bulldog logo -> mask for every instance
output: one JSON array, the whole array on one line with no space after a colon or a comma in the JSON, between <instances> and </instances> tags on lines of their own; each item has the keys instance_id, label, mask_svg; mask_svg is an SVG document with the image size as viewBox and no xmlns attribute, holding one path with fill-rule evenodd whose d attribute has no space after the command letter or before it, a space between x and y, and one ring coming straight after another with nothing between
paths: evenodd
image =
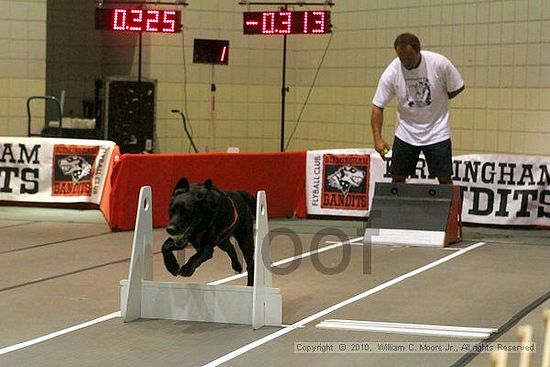
<instances>
[{"instance_id":1,"label":"bulldog logo","mask_svg":"<svg viewBox=\"0 0 550 367\"><path fill-rule=\"evenodd\" d=\"M342 166L333 173L327 176L327 182L330 187L335 188L339 190L346 196L348 195L351 188L354 187L359 187L365 178L365 171L359 169L353 166Z\"/></svg>"},{"instance_id":2,"label":"bulldog logo","mask_svg":"<svg viewBox=\"0 0 550 367\"><path fill-rule=\"evenodd\" d=\"M92 168L91 164L81 157L73 155L58 159L57 163L63 174L72 178L73 184L89 176Z\"/></svg>"}]
</instances>

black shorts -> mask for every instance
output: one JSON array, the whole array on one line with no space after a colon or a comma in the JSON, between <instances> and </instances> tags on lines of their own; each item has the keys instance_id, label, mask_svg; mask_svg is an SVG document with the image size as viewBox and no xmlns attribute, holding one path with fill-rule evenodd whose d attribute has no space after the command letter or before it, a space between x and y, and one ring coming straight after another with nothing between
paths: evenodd
<instances>
[{"instance_id":1,"label":"black shorts","mask_svg":"<svg viewBox=\"0 0 550 367\"><path fill-rule=\"evenodd\" d=\"M403 141L395 136L392 152L391 163L389 170L393 176L401 176L405 177L414 175L419 157L421 151L424 153L430 176L437 177L446 177L452 175L452 145L450 139L433 144L422 146L418 146L412 145Z\"/></svg>"}]
</instances>

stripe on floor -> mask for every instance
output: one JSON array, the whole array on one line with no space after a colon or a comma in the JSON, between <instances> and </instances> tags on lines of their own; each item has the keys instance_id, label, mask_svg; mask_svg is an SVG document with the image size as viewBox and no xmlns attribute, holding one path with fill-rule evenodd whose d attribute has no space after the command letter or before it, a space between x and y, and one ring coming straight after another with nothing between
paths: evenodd
<instances>
[{"instance_id":1,"label":"stripe on floor","mask_svg":"<svg viewBox=\"0 0 550 367\"><path fill-rule=\"evenodd\" d=\"M399 323L377 322L373 321L351 320L329 319L317 324L316 327L322 329L359 331L388 333L414 335L445 337L484 339L488 337L499 329L493 328L463 327L456 326L434 325L421 324Z\"/></svg>"},{"instance_id":2,"label":"stripe on floor","mask_svg":"<svg viewBox=\"0 0 550 367\"><path fill-rule=\"evenodd\" d=\"M121 317L121 312L117 311L84 323L77 325L52 333L33 339L10 346L0 349L0 355L6 354L18 350L61 336L96 324L105 321L118 317ZM297 259L306 257L317 253L321 253L344 245L348 243L362 239L362 237L358 237L344 242L340 242L295 256L281 260L272 264L272 266L277 266L291 262ZM207 284L211 285L222 284L246 276L247 272L224 278ZM291 326L285 326L293 329L301 326L290 325Z\"/></svg>"},{"instance_id":3,"label":"stripe on floor","mask_svg":"<svg viewBox=\"0 0 550 367\"><path fill-rule=\"evenodd\" d=\"M324 310L309 316L295 323L290 327L279 330L218 358L204 365L203 367L213 367L218 366L235 358L247 352L286 334L294 330L299 326L303 326L328 314L352 303L365 298L382 290L437 266L482 246L486 244L485 242L479 242L474 244L435 261L400 276L377 286L357 295L332 306Z\"/></svg>"},{"instance_id":4,"label":"stripe on floor","mask_svg":"<svg viewBox=\"0 0 550 367\"><path fill-rule=\"evenodd\" d=\"M99 323L105 321L122 316L121 315L120 310L116 312L112 313L81 324L70 327L56 332L49 334L27 341L7 347L0 349L0 355L8 353L31 346L54 338L91 326Z\"/></svg>"}]
</instances>

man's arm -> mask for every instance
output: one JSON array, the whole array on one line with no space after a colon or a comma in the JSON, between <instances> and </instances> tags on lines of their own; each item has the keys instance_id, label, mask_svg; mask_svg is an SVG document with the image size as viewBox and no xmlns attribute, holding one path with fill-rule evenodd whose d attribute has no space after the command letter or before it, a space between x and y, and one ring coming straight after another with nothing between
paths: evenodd
<instances>
[{"instance_id":1,"label":"man's arm","mask_svg":"<svg viewBox=\"0 0 550 367\"><path fill-rule=\"evenodd\" d=\"M464 84L462 87L457 90L452 92L448 92L448 98L449 100L455 97L459 94L464 90Z\"/></svg>"},{"instance_id":2,"label":"man's arm","mask_svg":"<svg viewBox=\"0 0 550 367\"><path fill-rule=\"evenodd\" d=\"M371 126L374 140L375 150L383 156L385 154L385 150L389 150L390 148L388 144L384 140L382 136L383 114L383 108L373 105L371 115Z\"/></svg>"}]
</instances>

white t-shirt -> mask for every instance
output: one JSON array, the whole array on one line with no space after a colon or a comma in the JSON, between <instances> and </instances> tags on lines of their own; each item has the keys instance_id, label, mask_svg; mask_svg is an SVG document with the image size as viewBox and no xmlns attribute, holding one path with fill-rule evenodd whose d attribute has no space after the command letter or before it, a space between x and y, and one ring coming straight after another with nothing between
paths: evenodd
<instances>
[{"instance_id":1,"label":"white t-shirt","mask_svg":"<svg viewBox=\"0 0 550 367\"><path fill-rule=\"evenodd\" d=\"M450 138L449 124L448 93L460 89L464 84L462 77L456 68L445 56L433 52L421 50L421 62L419 66L412 70L405 69L398 58L394 59L381 76L372 103L381 108L387 107L394 95L397 99L398 124L395 134L398 138L412 145L428 145L443 141Z\"/></svg>"}]
</instances>

